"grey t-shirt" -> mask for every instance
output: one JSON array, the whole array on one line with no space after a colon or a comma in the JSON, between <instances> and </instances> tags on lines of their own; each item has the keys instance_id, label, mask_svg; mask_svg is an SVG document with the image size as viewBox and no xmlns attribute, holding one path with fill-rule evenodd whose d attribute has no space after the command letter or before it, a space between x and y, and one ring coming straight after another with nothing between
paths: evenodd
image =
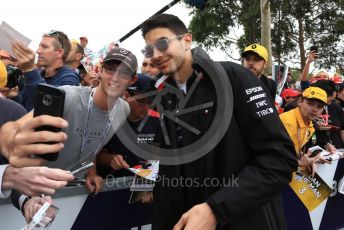
<instances>
[{"instance_id":1,"label":"grey t-shirt","mask_svg":"<svg viewBox=\"0 0 344 230\"><path fill-rule=\"evenodd\" d=\"M55 167L67 170L70 170L80 166L81 162L95 158L96 154L95 151L100 143L102 148L109 141L118 128L123 125L130 111L130 107L123 99L119 98L113 108L115 112L111 127L107 135L101 144L102 136L109 118L111 111L103 111L97 108L94 103L90 115L87 134L83 152L81 153L81 148L83 132L85 125L87 113L89 97L91 93L92 89L88 87L76 86L63 86L61 87L66 93L65 98L64 115L64 119L68 121L69 127L63 130L68 136L68 140L64 143L65 147L59 154L57 161L51 162L47 162L46 166L51 167Z\"/></svg>"}]
</instances>

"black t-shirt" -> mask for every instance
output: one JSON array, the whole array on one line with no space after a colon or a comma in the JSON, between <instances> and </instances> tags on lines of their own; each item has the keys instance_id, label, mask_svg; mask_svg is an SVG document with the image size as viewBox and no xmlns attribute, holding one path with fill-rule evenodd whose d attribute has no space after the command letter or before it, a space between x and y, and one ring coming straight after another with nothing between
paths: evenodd
<instances>
[{"instance_id":1,"label":"black t-shirt","mask_svg":"<svg viewBox=\"0 0 344 230\"><path fill-rule=\"evenodd\" d=\"M333 144L336 148L343 148L344 146L343 142L341 139L340 134L340 130L344 130L344 114L342 109L339 103L335 101L328 106L328 116L329 114L328 124L338 128L332 128L332 129L328 131L324 131L316 130L316 135L317 145L323 147L329 142ZM323 113L326 113L325 109Z\"/></svg>"},{"instance_id":2,"label":"black t-shirt","mask_svg":"<svg viewBox=\"0 0 344 230\"><path fill-rule=\"evenodd\" d=\"M160 127L159 119L154 117L149 117L141 132L137 130L142 120L135 122L131 122L127 120L130 126L137 135L137 143L147 143L149 144L154 142L157 134ZM116 134L115 134L105 147L108 149L111 154L118 154L122 155L129 166L134 166L138 164L142 159L138 156L131 152L120 140ZM130 176L134 175L129 171L125 170L114 171L111 167L106 167L97 165L97 173L103 177L106 177L106 175L112 173L115 177L126 176Z\"/></svg>"},{"instance_id":3,"label":"black t-shirt","mask_svg":"<svg viewBox=\"0 0 344 230\"><path fill-rule=\"evenodd\" d=\"M4 98L0 98L0 127L7 122L12 121L14 121L20 118L24 115L26 114L26 110L19 104L11 100ZM0 154L0 164L6 164L8 163L7 159Z\"/></svg>"}]
</instances>

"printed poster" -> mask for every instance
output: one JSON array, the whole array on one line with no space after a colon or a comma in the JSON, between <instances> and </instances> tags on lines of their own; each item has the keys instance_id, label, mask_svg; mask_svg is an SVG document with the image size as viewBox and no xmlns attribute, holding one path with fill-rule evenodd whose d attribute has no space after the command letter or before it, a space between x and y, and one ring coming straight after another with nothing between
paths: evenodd
<instances>
[{"instance_id":1,"label":"printed poster","mask_svg":"<svg viewBox=\"0 0 344 230\"><path fill-rule=\"evenodd\" d=\"M9 53L12 57L16 57L12 49L11 42L19 41L20 42L26 45L29 45L31 42L31 40L16 30L4 21L3 21L0 26L0 49L2 49Z\"/></svg>"},{"instance_id":2,"label":"printed poster","mask_svg":"<svg viewBox=\"0 0 344 230\"><path fill-rule=\"evenodd\" d=\"M130 171L139 176L152 181L156 181L157 177L158 177L159 165L159 160L146 160L148 161L143 161L143 162L133 167L127 169Z\"/></svg>"},{"instance_id":3,"label":"printed poster","mask_svg":"<svg viewBox=\"0 0 344 230\"><path fill-rule=\"evenodd\" d=\"M111 42L110 44L106 45L103 47L97 52L95 52L88 56L85 56L81 61L87 72L95 72L97 75L100 71L101 64L105 57L111 49L112 49L119 45L118 44L117 42Z\"/></svg>"},{"instance_id":4,"label":"printed poster","mask_svg":"<svg viewBox=\"0 0 344 230\"><path fill-rule=\"evenodd\" d=\"M322 178L316 173L315 173L314 177L303 172L299 171L293 173L292 182L291 180L290 186L308 210L310 212L316 208L325 200L330 196L332 190Z\"/></svg>"}]
</instances>

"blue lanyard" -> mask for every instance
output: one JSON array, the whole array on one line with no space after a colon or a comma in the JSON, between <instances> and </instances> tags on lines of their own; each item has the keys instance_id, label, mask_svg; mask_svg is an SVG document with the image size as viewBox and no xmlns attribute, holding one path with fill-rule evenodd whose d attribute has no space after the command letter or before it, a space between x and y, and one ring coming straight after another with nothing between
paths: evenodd
<instances>
[{"instance_id":1,"label":"blue lanyard","mask_svg":"<svg viewBox=\"0 0 344 230\"><path fill-rule=\"evenodd\" d=\"M95 89L93 89L89 97L87 113L86 117L86 121L84 127L83 133L81 146L80 151L80 155L83 153L86 142L88 130L89 128L90 115L92 111L93 105L93 98L95 91ZM92 156L98 153L100 150L105 138L108 134L111 127L112 121L113 121L116 110L117 110L118 102L115 103L117 104L113 106L111 113L107 122L106 126L104 130L99 144L96 149L92 155Z\"/></svg>"}]
</instances>

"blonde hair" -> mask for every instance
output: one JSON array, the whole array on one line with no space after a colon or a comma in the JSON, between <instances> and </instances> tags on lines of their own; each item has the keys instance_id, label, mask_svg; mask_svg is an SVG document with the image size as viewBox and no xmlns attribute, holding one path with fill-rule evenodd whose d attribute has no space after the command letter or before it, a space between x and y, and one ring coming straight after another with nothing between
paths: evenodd
<instances>
[{"instance_id":1,"label":"blonde hair","mask_svg":"<svg viewBox=\"0 0 344 230\"><path fill-rule=\"evenodd\" d=\"M325 80L329 80L329 74L325 69L321 69L317 71L314 76L316 77L317 76L323 74L321 75L326 75L327 77L326 76L327 79Z\"/></svg>"}]
</instances>

